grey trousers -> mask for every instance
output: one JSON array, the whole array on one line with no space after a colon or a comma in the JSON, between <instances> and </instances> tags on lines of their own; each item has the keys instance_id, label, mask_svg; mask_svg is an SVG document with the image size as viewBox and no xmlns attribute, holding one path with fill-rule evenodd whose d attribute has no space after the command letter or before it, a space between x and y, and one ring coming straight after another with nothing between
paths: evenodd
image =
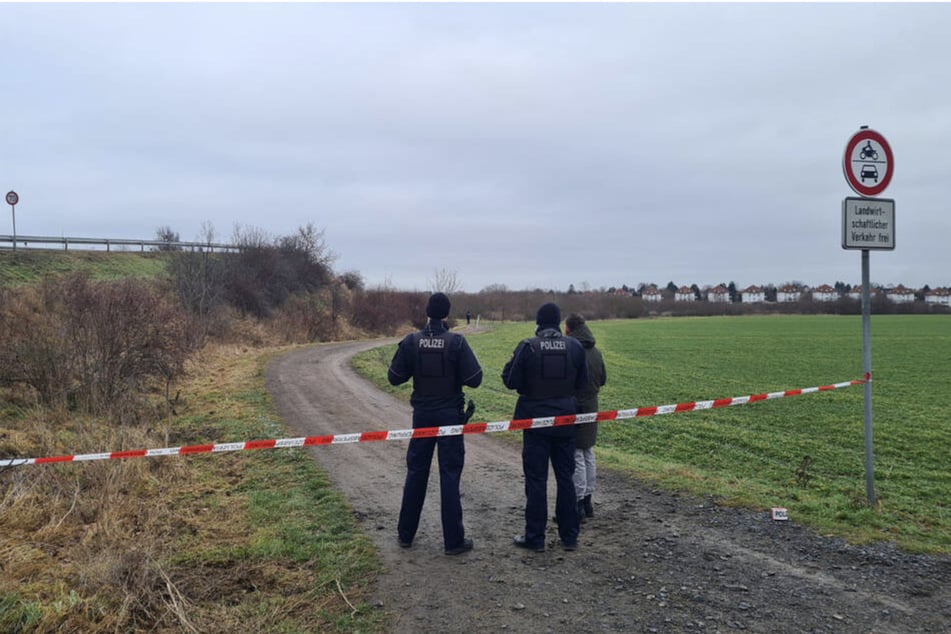
<instances>
[{"instance_id":1,"label":"grey trousers","mask_svg":"<svg viewBox=\"0 0 951 634\"><path fill-rule=\"evenodd\" d=\"M574 485L577 499L579 500L588 495L593 494L595 486L596 472L595 458L593 448L581 449L575 448L575 468L573 478Z\"/></svg>"}]
</instances>

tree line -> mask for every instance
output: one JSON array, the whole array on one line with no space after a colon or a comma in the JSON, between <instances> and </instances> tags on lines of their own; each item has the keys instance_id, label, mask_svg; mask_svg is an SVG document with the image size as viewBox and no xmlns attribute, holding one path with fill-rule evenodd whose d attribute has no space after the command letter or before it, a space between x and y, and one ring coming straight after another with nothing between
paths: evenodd
<instances>
[{"instance_id":1,"label":"tree line","mask_svg":"<svg viewBox=\"0 0 951 634\"><path fill-rule=\"evenodd\" d=\"M368 289L358 271L334 272L335 257L320 230L309 224L286 236L272 236L257 228L236 228L232 243L240 247L236 252L168 250L168 275L158 280L93 281L88 275L77 274L48 279L35 286L0 289L0 339L7 342L0 350L0 386L27 385L43 403L80 408L92 412L111 411L118 419L129 418L146 384L158 385L168 393L190 359L209 339L257 344L305 343L371 336L390 336L423 326L428 292L439 290L452 295L451 326L459 324L468 312L475 320L532 321L539 305L551 301L560 304L563 314L578 312L590 320L675 316L738 315L764 313L816 313L861 314L860 301L844 295L834 302L814 302L807 295L798 302L728 303L674 301L675 284L669 283L661 300L647 302L635 292L597 291L511 290L497 283L472 294L460 291L456 273L445 269L435 271L427 291L403 291L386 284ZM871 306L873 313L947 313L949 308L919 302L900 304L876 293ZM163 226L158 235L176 243L178 234ZM211 242L214 230L205 227L205 237Z\"/></svg>"}]
</instances>

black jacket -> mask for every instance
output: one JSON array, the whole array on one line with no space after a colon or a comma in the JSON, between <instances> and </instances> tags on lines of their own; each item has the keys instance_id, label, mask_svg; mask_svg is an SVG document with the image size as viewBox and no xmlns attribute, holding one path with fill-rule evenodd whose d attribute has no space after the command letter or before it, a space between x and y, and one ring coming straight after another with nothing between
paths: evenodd
<instances>
[{"instance_id":1,"label":"black jacket","mask_svg":"<svg viewBox=\"0 0 951 634\"><path fill-rule=\"evenodd\" d=\"M442 321L432 319L423 330L406 336L400 343L388 369L388 380L393 385L399 385L414 379L414 390L410 400L414 410L414 425L445 425L460 424L464 416L464 405L463 386L475 388L481 384L483 373L479 363L464 337L455 333L447 333L447 329ZM420 358L419 341L421 337L441 336L448 334L447 364L444 371L452 380L446 381L445 390L441 394L423 393L416 389Z\"/></svg>"},{"instance_id":2,"label":"black jacket","mask_svg":"<svg viewBox=\"0 0 951 634\"><path fill-rule=\"evenodd\" d=\"M587 384L575 392L578 403L578 413L587 413L599 411L599 404L598 395L600 388L606 384L606 370L601 352L595 347L596 341L587 324L581 324L570 332L567 336L577 339L583 346L586 358L589 379ZM597 430L599 423L588 423L577 426L576 438L576 448L583 449L593 447L596 442Z\"/></svg>"},{"instance_id":3,"label":"black jacket","mask_svg":"<svg viewBox=\"0 0 951 634\"><path fill-rule=\"evenodd\" d=\"M574 393L589 382L583 347L573 338L564 337L558 328L541 328L536 329L536 338L526 339L519 343L502 372L502 379L505 386L518 391L519 395L514 415L516 419L535 418L573 414L577 413L577 405ZM537 384L541 352L534 344L539 340L551 340L564 341L567 347L567 369L570 378L566 387L561 394L538 397L531 393L532 385Z\"/></svg>"}]
</instances>

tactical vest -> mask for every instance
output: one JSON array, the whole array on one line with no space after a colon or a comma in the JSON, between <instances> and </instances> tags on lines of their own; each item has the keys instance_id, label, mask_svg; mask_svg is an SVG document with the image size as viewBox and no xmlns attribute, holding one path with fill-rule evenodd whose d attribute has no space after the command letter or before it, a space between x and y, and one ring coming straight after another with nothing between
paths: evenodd
<instances>
[{"instance_id":1,"label":"tactical vest","mask_svg":"<svg viewBox=\"0 0 951 634\"><path fill-rule=\"evenodd\" d=\"M424 332L418 332L413 337L413 344L416 351L416 359L414 375L414 393L419 396L451 396L458 391L455 372L450 356L450 347L455 335L448 332L437 334L431 334Z\"/></svg>"},{"instance_id":2,"label":"tactical vest","mask_svg":"<svg viewBox=\"0 0 951 634\"><path fill-rule=\"evenodd\" d=\"M569 341L564 337L536 337L528 340L533 354L529 366L527 376L528 383L526 396L535 399L572 397L574 392L577 370L570 362L568 349Z\"/></svg>"}]
</instances>

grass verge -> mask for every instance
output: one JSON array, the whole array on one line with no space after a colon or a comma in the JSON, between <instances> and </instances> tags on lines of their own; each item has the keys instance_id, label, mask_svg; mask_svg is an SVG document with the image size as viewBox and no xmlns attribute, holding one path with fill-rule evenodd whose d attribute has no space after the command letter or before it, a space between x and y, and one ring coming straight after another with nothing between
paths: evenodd
<instances>
[{"instance_id":1,"label":"grass verge","mask_svg":"<svg viewBox=\"0 0 951 634\"><path fill-rule=\"evenodd\" d=\"M57 251L44 249L19 249L15 251L5 249L0 252L0 286L15 286L34 283L48 276L63 275L81 272L88 272L94 280L109 280L130 277L157 278L166 275L169 253L154 252Z\"/></svg>"},{"instance_id":2,"label":"grass verge","mask_svg":"<svg viewBox=\"0 0 951 634\"><path fill-rule=\"evenodd\" d=\"M383 632L383 613L364 603L365 591L381 568L372 542L359 531L348 504L303 449L292 449L23 467L0 475L0 632L113 631L252 632ZM65 415L55 421L14 407L5 408L0 422L0 437L33 438L29 448L47 455L164 446L166 432L172 446L269 438L286 435L264 386L264 368L274 353L223 347L205 356L201 370L183 389L178 415L150 430L114 432L91 421L78 421Z\"/></svg>"}]
</instances>

